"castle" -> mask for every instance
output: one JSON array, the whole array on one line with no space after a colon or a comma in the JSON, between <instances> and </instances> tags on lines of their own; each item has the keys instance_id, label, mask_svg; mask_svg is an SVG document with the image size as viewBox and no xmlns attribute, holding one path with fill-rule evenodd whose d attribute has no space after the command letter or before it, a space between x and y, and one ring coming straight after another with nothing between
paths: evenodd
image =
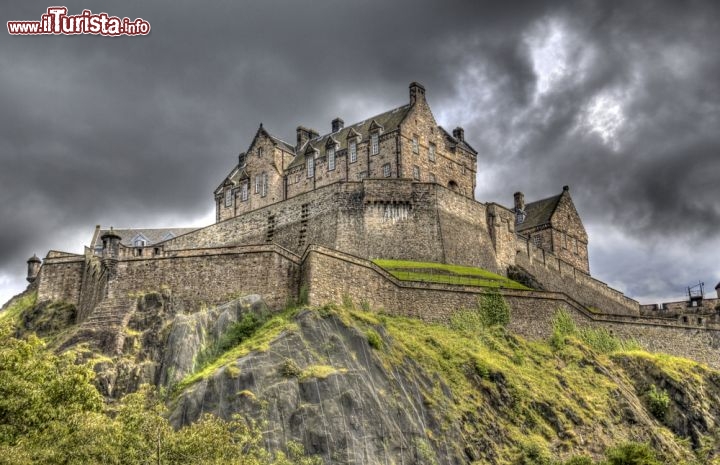
<instances>
[{"instance_id":1,"label":"castle","mask_svg":"<svg viewBox=\"0 0 720 465\"><path fill-rule=\"evenodd\" d=\"M299 125L294 146L271 134L261 124L246 151L240 153L236 164L214 192L216 223L199 229L136 230L104 229L97 226L89 247L81 254L51 251L42 262L35 256L28 261L28 279L37 290L39 301L64 301L76 306L77 339L93 339L108 353L122 350L123 332L138 292L164 289L188 311L223 302L240 293L260 293L271 307L280 308L306 288L312 305L349 297L388 311L442 321L459 308L471 308L486 289L477 286L401 280L377 264L375 258L464 265L508 275L530 285L531 289L500 289L513 309L513 328L533 338L546 334L555 308L566 307L582 325L601 325L658 349L692 357L718 365L713 349L720 345L720 320L716 312L717 299L701 299L699 306L670 311L646 307L590 276L588 237L566 185L558 195L526 203L522 192L515 192L512 207L475 201L476 170L483 157L467 142L461 126L449 132L438 125L427 102L423 85L410 83L408 103L347 127L341 118L334 119L327 135Z\"/></svg>"}]
</instances>

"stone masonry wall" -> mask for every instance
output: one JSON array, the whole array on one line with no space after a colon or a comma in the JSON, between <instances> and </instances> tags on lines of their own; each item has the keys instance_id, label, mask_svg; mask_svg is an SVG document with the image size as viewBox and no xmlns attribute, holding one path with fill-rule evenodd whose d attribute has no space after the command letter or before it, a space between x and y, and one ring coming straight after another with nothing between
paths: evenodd
<instances>
[{"instance_id":1,"label":"stone masonry wall","mask_svg":"<svg viewBox=\"0 0 720 465\"><path fill-rule=\"evenodd\" d=\"M95 256L90 248L86 248L85 259L83 266L82 281L77 309L77 322L79 323L85 320L94 309L99 302L105 298L107 291L108 274L101 264L99 257Z\"/></svg>"},{"instance_id":2,"label":"stone masonry wall","mask_svg":"<svg viewBox=\"0 0 720 465\"><path fill-rule=\"evenodd\" d=\"M639 315L639 303L614 289L588 275L550 253L536 247L523 238L517 236L517 247L516 264L531 273L547 290L564 292L585 306L594 307L606 313L624 315Z\"/></svg>"},{"instance_id":3,"label":"stone masonry wall","mask_svg":"<svg viewBox=\"0 0 720 465\"><path fill-rule=\"evenodd\" d=\"M84 257L79 255L50 251L44 261L39 272L38 295L38 301L60 301L73 304L78 306L82 279L84 262Z\"/></svg>"},{"instance_id":4,"label":"stone masonry wall","mask_svg":"<svg viewBox=\"0 0 720 465\"><path fill-rule=\"evenodd\" d=\"M474 287L436 284L401 282L368 261L318 247L311 247L304 258L302 280L308 286L311 305L320 305L330 302L342 302L344 296L349 296L356 304L367 302L374 309L392 314L421 318L428 321L443 322L457 309L472 308L486 290ZM573 299L562 293L530 291L501 290L511 309L510 330L532 339L545 338L550 336L552 329L552 318L559 307L567 310L580 327L608 328L611 332L623 338L636 340L648 349L690 358L720 369L720 358L717 353L720 348L720 324L680 325L674 320L621 315L611 316L593 314Z\"/></svg>"},{"instance_id":5,"label":"stone masonry wall","mask_svg":"<svg viewBox=\"0 0 720 465\"><path fill-rule=\"evenodd\" d=\"M180 299L191 309L196 309L203 305L216 305L227 301L237 294L261 294L271 308L282 308L291 299L297 298L299 275L299 265L273 246L240 248L232 252L215 253L211 250L197 250L193 256L189 253L172 257L137 258L120 261L117 267L117 273L109 288L108 297L125 297L136 293L169 288L175 298Z\"/></svg>"}]
</instances>

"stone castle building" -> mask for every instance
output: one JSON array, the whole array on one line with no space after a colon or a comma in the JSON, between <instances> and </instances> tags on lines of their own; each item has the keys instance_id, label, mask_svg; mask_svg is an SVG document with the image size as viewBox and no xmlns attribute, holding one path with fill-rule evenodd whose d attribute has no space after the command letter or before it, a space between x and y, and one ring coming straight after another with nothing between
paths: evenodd
<instances>
[{"instance_id":1,"label":"stone castle building","mask_svg":"<svg viewBox=\"0 0 720 465\"><path fill-rule=\"evenodd\" d=\"M449 132L437 124L419 83L411 83L408 103L346 127L340 118L333 119L329 133L321 136L318 131L298 126L295 145L284 141L260 126L249 145L214 192L216 223L199 229L131 230L97 228L84 254L51 251L42 262L35 257L28 261L28 279L37 290L39 301L65 301L77 307L78 338L96 338L108 352L122 349L123 332L138 293L156 290L167 292L188 311L224 302L240 293L261 293L271 307L279 308L299 296L301 287L307 289L311 304L341 300L345 295L391 312L444 321L456 309L473 307L486 288L400 280L374 263L373 259L395 259L463 265L480 268L519 279L533 287L528 290L500 289L514 310L513 327L532 338L547 333L555 308L566 307L582 325L602 325L663 350L710 360L718 359L709 347L720 344L720 323L713 298L689 311L657 313L590 276L588 237L567 186L556 196L526 203L522 192L515 193L512 207L476 201L474 195L479 154L467 141L461 126ZM698 340L688 331L705 334Z\"/></svg>"}]
</instances>

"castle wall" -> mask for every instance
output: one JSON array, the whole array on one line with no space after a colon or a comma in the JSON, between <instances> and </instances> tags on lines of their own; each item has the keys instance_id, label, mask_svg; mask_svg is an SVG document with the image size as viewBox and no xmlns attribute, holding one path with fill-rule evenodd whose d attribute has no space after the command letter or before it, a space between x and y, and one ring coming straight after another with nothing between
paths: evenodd
<instances>
[{"instance_id":1,"label":"castle wall","mask_svg":"<svg viewBox=\"0 0 720 465\"><path fill-rule=\"evenodd\" d=\"M44 260L38 276L38 302L47 300L67 302L78 306L83 272L84 258L79 255L50 251Z\"/></svg>"},{"instance_id":2,"label":"castle wall","mask_svg":"<svg viewBox=\"0 0 720 465\"><path fill-rule=\"evenodd\" d=\"M593 307L605 313L623 315L639 315L639 303L571 265L552 254L536 247L528 242L525 238L518 236L516 240L517 245L516 264L531 273L547 290L564 292L585 306Z\"/></svg>"},{"instance_id":3,"label":"castle wall","mask_svg":"<svg viewBox=\"0 0 720 465\"><path fill-rule=\"evenodd\" d=\"M117 273L110 284L108 298L130 296L137 293L169 288L175 298L181 300L191 309L196 309L203 305L215 305L226 302L239 294L261 294L271 308L282 308L289 299L296 299L298 290L299 266L288 255L277 250L272 245L219 251L207 250L183 251L174 256L164 257L127 259L118 263Z\"/></svg>"},{"instance_id":4,"label":"castle wall","mask_svg":"<svg viewBox=\"0 0 720 465\"><path fill-rule=\"evenodd\" d=\"M92 249L86 248L85 260L83 266L82 280L77 308L77 322L79 323L85 320L95 308L101 300L105 298L107 292L108 276L106 271L102 266L98 257L94 255Z\"/></svg>"},{"instance_id":5,"label":"castle wall","mask_svg":"<svg viewBox=\"0 0 720 465\"><path fill-rule=\"evenodd\" d=\"M346 295L358 305L366 301L373 309L397 315L419 318L433 322L445 322L457 309L472 308L487 290L481 288L443 284L417 283L399 281L372 263L362 259L319 247L311 247L304 258L302 280L308 286L310 303L314 305L321 305L330 302L341 303ZM552 332L552 318L559 307L569 312L579 327L605 328L621 338L634 339L650 350L663 352L678 356L691 358L720 370L720 358L717 351L720 347L720 325L708 323L682 325L673 319L618 315L613 316L593 314L564 293L510 290L500 290L511 308L510 330L531 339L548 338Z\"/></svg>"},{"instance_id":6,"label":"castle wall","mask_svg":"<svg viewBox=\"0 0 720 465\"><path fill-rule=\"evenodd\" d=\"M434 184L395 179L366 179L362 182L335 183L293 198L207 227L165 242L163 246L165 251L203 247L258 244L272 242L300 255L308 244L316 244L366 258L389 258L444 262L478 266L499 272L494 250L486 225L486 211L484 205Z\"/></svg>"}]
</instances>

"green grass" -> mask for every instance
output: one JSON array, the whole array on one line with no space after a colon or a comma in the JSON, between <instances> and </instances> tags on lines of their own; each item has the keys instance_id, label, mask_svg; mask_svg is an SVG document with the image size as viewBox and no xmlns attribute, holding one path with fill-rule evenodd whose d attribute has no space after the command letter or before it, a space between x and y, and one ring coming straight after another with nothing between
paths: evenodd
<instances>
[{"instance_id":1,"label":"green grass","mask_svg":"<svg viewBox=\"0 0 720 465\"><path fill-rule=\"evenodd\" d=\"M463 285L493 288L503 288L529 290L526 286L505 277L481 268L457 265L428 262L422 262L402 260L376 259L372 261L398 279L404 281L428 282L433 283Z\"/></svg>"},{"instance_id":2,"label":"green grass","mask_svg":"<svg viewBox=\"0 0 720 465\"><path fill-rule=\"evenodd\" d=\"M10 321L14 324L17 323L22 313L32 308L36 303L38 293L34 292L18 298L9 306L4 311L0 312L0 322L6 321Z\"/></svg>"}]
</instances>

